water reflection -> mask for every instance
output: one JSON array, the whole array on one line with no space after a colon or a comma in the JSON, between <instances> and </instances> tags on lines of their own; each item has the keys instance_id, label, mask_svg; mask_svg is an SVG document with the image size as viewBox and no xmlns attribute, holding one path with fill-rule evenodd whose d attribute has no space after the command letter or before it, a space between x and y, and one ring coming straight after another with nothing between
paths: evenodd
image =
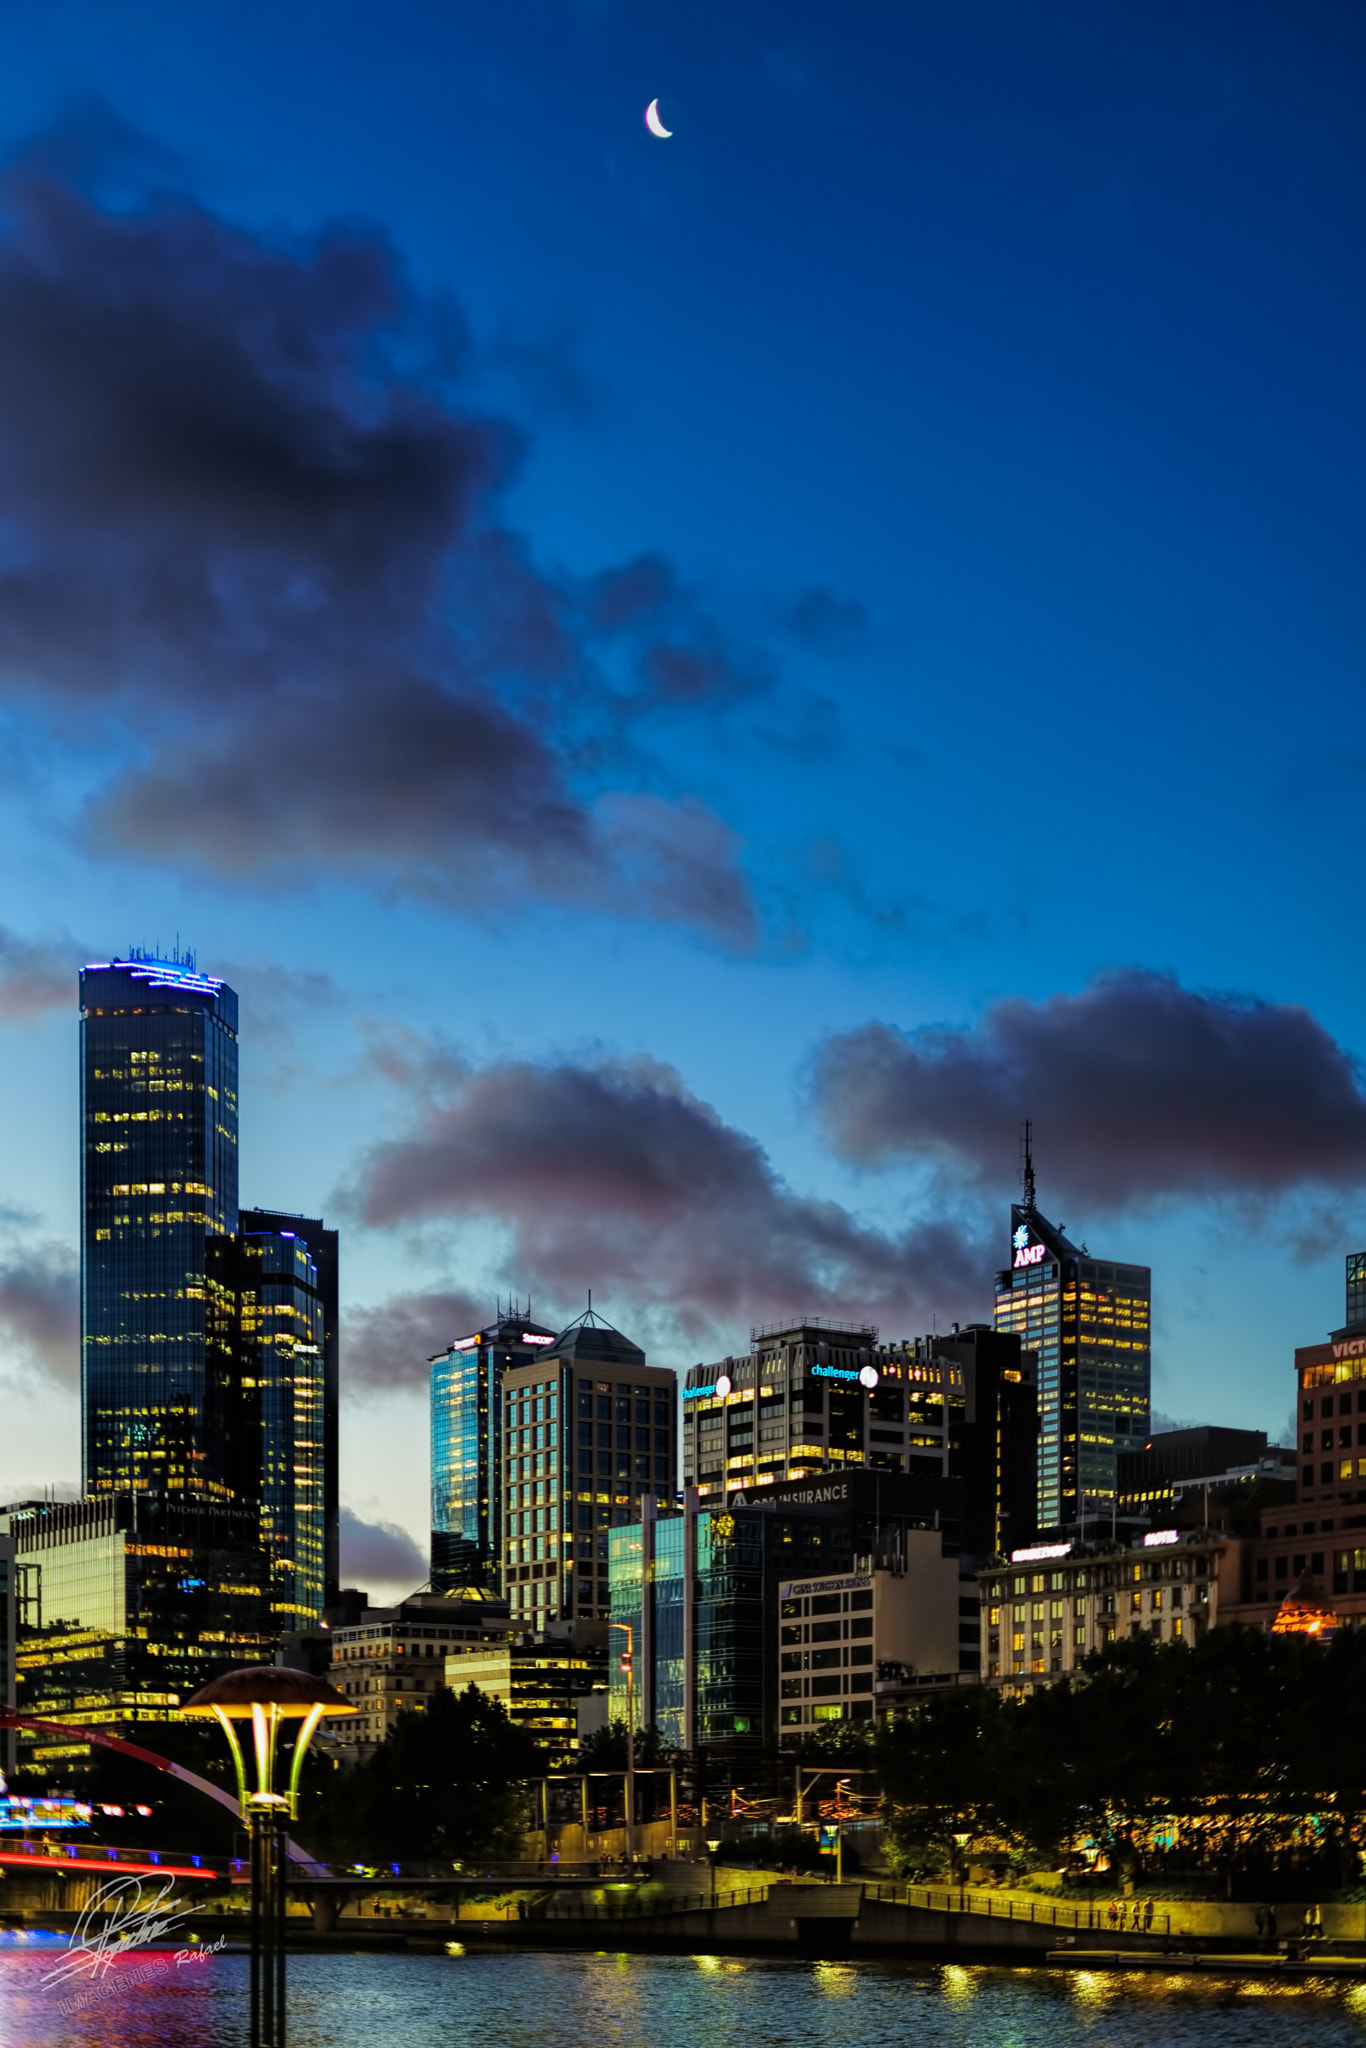
<instances>
[{"instance_id":1,"label":"water reflection","mask_svg":"<svg viewBox=\"0 0 1366 2048\"><path fill-rule=\"evenodd\" d=\"M291 1959L291 2048L567 2048L760 2048L900 2048L910 2038L934 2048L1233 2048L1366 2048L1366 1986L1163 1975L747 1960L711 1956L505 1955L468 1948L462 1953L301 1956ZM68 1993L41 1983L60 1944L31 1937L0 1939L0 2048L239 2048L245 2032L246 1958L227 1954L178 1970L170 1957L124 1957L91 2004L73 2013L61 2010Z\"/></svg>"}]
</instances>

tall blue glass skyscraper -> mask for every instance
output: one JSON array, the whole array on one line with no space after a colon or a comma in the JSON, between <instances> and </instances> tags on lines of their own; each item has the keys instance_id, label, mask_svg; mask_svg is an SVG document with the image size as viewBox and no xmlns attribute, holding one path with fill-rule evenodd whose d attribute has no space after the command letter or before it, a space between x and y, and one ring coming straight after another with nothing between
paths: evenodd
<instances>
[{"instance_id":1,"label":"tall blue glass skyscraper","mask_svg":"<svg viewBox=\"0 0 1366 2048\"><path fill-rule=\"evenodd\" d=\"M85 1492L155 1492L227 1501L237 1493L231 1461L240 1444L234 1383L209 1365L206 1343L206 1243L236 1230L238 1221L237 995L221 980L198 974L190 963L136 957L88 965L81 973L82 1436Z\"/></svg>"}]
</instances>

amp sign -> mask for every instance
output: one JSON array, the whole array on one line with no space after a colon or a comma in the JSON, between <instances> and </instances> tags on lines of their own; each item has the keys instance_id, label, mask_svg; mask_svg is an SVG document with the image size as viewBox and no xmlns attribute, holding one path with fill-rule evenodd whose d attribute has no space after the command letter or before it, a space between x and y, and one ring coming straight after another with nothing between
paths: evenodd
<instances>
[{"instance_id":1,"label":"amp sign","mask_svg":"<svg viewBox=\"0 0 1366 2048\"><path fill-rule=\"evenodd\" d=\"M1017 1269L1028 1267L1038 1263L1046 1256L1046 1246L1041 1242L1031 1244L1029 1231L1027 1225L1020 1225L1013 1234L1012 1241L1014 1249L1013 1267Z\"/></svg>"}]
</instances>

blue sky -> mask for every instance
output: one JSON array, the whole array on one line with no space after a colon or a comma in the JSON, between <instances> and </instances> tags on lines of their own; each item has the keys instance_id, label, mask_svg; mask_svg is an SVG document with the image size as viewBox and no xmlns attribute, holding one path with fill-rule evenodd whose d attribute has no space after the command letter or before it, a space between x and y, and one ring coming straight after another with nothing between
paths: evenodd
<instances>
[{"instance_id":1,"label":"blue sky","mask_svg":"<svg viewBox=\"0 0 1366 2048\"><path fill-rule=\"evenodd\" d=\"M1292 1351L1340 1319L1343 1254L1366 1240L1357 897L1361 799L1363 21L1350 5L660 5L44 4L0 10L0 148L8 160L0 302L17 342L0 411L0 989L9 1371L23 1427L5 1445L7 1488L76 1476L68 1295L77 1180L74 968L83 952L180 937L243 990L243 1197L339 1217L352 1330L343 1477L352 1507L421 1534L426 1511L422 1344L501 1287L571 1313L586 1289L668 1363L731 1348L782 1306L875 1315L889 1333L990 1312L982 1277L1003 1251L1020 1115L1035 1115L1041 1201L1089 1244L1155 1267L1155 1404L1169 1415L1283 1428ZM245 447L265 392L289 471ZM306 368L262 334L293 307L307 332ZM121 356L109 328L138 296L149 348ZM323 472L339 520L327 541L306 530ZM676 132L656 143L641 115L659 93ZM357 314L318 252L342 250ZM39 272L63 346L32 311ZM402 457L380 475L381 420Z\"/></svg>"}]
</instances>

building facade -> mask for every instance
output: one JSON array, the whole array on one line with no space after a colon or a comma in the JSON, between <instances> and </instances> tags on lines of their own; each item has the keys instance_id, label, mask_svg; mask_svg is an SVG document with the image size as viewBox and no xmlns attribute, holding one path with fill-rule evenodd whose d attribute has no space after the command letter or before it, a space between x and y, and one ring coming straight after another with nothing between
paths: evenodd
<instances>
[{"instance_id":1,"label":"building facade","mask_svg":"<svg viewBox=\"0 0 1366 2048\"><path fill-rule=\"evenodd\" d=\"M270 1570L270 1606L278 1631L300 1631L314 1625L328 1601L328 1408L324 1348L325 1312L317 1269L305 1242L292 1231L235 1232L206 1246L207 1340L211 1377L218 1374L235 1389L233 1443L240 1467L235 1474L236 1498L259 1506L262 1542Z\"/></svg>"},{"instance_id":2,"label":"building facade","mask_svg":"<svg viewBox=\"0 0 1366 2048\"><path fill-rule=\"evenodd\" d=\"M611 1714L657 1730L667 1745L742 1765L774 1747L782 1724L777 1635L783 1584L867 1571L915 1580L932 1558L936 1586L953 1585L953 1670L975 1674L978 1658L976 1584L963 1578L956 1540L960 1485L955 1481L855 1468L833 1477L751 1490L712 1506L685 1490L683 1510L655 1514L649 1502L637 1523L611 1532L612 1634L609 1655ZM927 1609L939 1595L927 1592Z\"/></svg>"},{"instance_id":3,"label":"building facade","mask_svg":"<svg viewBox=\"0 0 1366 2048\"><path fill-rule=\"evenodd\" d=\"M338 1718L328 1731L340 1751L359 1757L370 1754L389 1732L401 1711L424 1709L435 1692L446 1684L446 1659L458 1648L475 1648L504 1640L508 1631L507 1604L482 1590L473 1587L448 1595L418 1593L393 1608L362 1610L355 1621L332 1629L330 1679L357 1709L355 1715Z\"/></svg>"},{"instance_id":4,"label":"building facade","mask_svg":"<svg viewBox=\"0 0 1366 2048\"><path fill-rule=\"evenodd\" d=\"M15 1642L18 1620L18 1608L13 1538L0 1534L0 1702L10 1711L16 1706ZM14 1730L0 1730L0 1771L9 1776L13 1774L15 1763L15 1745Z\"/></svg>"},{"instance_id":5,"label":"building facade","mask_svg":"<svg viewBox=\"0 0 1366 2048\"><path fill-rule=\"evenodd\" d=\"M780 1739L797 1744L830 1722L874 1720L876 1682L930 1681L959 1675L959 1623L963 1586L957 1562L933 1530L908 1531L904 1570L870 1570L779 1583L778 1655Z\"/></svg>"},{"instance_id":6,"label":"building facade","mask_svg":"<svg viewBox=\"0 0 1366 2048\"><path fill-rule=\"evenodd\" d=\"M465 1585L501 1590L503 1565L503 1376L510 1367L532 1364L553 1342L556 1333L524 1317L500 1312L481 1331L457 1340L430 1360L431 1535L431 1584L442 1591Z\"/></svg>"},{"instance_id":7,"label":"building facade","mask_svg":"<svg viewBox=\"0 0 1366 2048\"><path fill-rule=\"evenodd\" d=\"M1265 1432L1215 1426L1201 1426L1159 1433L1118 1458L1118 1516L1122 1519L1140 1518L1161 1527L1187 1493L1207 1491L1222 1494L1235 1486L1267 1480L1293 1480L1298 1476L1295 1453L1268 1444Z\"/></svg>"},{"instance_id":8,"label":"building facade","mask_svg":"<svg viewBox=\"0 0 1366 2048\"><path fill-rule=\"evenodd\" d=\"M572 1643L565 1634L521 1635L502 1643L466 1648L446 1656L446 1684L457 1691L471 1684L504 1707L513 1723L523 1728L545 1751L549 1770L573 1768L577 1759L580 1736L581 1704L607 1689L607 1662L604 1648Z\"/></svg>"},{"instance_id":9,"label":"building facade","mask_svg":"<svg viewBox=\"0 0 1366 2048\"><path fill-rule=\"evenodd\" d=\"M206 1357L206 1244L238 1228L237 996L222 980L198 974L190 963L134 958L87 965L81 972L81 1333L83 1490L88 1494L156 1491L227 1502L232 1496L229 1432Z\"/></svg>"},{"instance_id":10,"label":"building facade","mask_svg":"<svg viewBox=\"0 0 1366 2048\"><path fill-rule=\"evenodd\" d=\"M79 1728L174 1720L184 1699L227 1669L269 1661L273 1640L257 1515L251 1510L144 1494L102 1494L81 1502L26 1502L0 1511L0 1530L12 1543L16 1568L29 1574L25 1621L14 1644L19 1710ZM19 1768L39 1775L58 1765L79 1768L90 1745L20 1731Z\"/></svg>"},{"instance_id":11,"label":"building facade","mask_svg":"<svg viewBox=\"0 0 1366 2048\"><path fill-rule=\"evenodd\" d=\"M1025 1200L1011 1208L1011 1264L996 1276L995 1329L1014 1333L1038 1359L1038 1523L1040 1530L1072 1531L1109 1524L1116 1512L1117 1458L1149 1435L1151 1364L1151 1272L1147 1267L1095 1258L1046 1219L1034 1204L1032 1171L1027 1169Z\"/></svg>"},{"instance_id":12,"label":"building facade","mask_svg":"<svg viewBox=\"0 0 1366 2048\"><path fill-rule=\"evenodd\" d=\"M707 1502L860 1467L869 1471L961 1479L960 1535L964 1548L987 1556L1035 1531L1038 1421L1037 1360L1016 1335L975 1324L938 1336L880 1344L875 1326L804 1321L754 1330L749 1353L688 1371L683 1392L683 1478Z\"/></svg>"},{"instance_id":13,"label":"building facade","mask_svg":"<svg viewBox=\"0 0 1366 2048\"><path fill-rule=\"evenodd\" d=\"M677 1380L673 1371L647 1366L644 1351L590 1309L531 1361L505 1369L503 1380L503 1579L514 1625L537 1632L553 1624L589 1629L583 1641L601 1640L609 1614L609 1537L612 1527L638 1520L643 1498L674 1497L677 1467Z\"/></svg>"},{"instance_id":14,"label":"building facade","mask_svg":"<svg viewBox=\"0 0 1366 2048\"><path fill-rule=\"evenodd\" d=\"M1242 1581L1243 1543L1215 1531L1152 1531L1134 1544L1043 1543L1020 1550L984 1570L981 1582L982 1673L986 1683L1015 1693L1048 1683L1076 1669L1085 1657L1122 1637L1148 1635L1158 1640L1193 1642L1218 1623L1237 1602Z\"/></svg>"},{"instance_id":15,"label":"building facade","mask_svg":"<svg viewBox=\"0 0 1366 2048\"><path fill-rule=\"evenodd\" d=\"M336 1603L340 1588L339 1551L339 1396L340 1372L339 1287L339 1232L325 1225L324 1219L269 1209L239 1209L238 1230L244 1235L291 1234L305 1246L315 1268L317 1294L322 1314L323 1413L322 1418L322 1474L325 1607Z\"/></svg>"}]
</instances>

